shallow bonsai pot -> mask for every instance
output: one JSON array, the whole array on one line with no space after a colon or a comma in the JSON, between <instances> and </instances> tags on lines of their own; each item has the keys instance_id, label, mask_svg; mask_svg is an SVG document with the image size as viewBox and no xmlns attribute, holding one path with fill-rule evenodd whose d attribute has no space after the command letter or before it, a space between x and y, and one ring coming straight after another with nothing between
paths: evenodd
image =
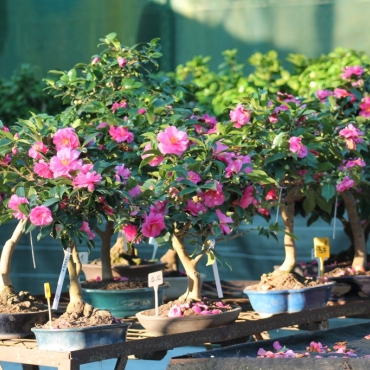
<instances>
[{"instance_id":1,"label":"shallow bonsai pot","mask_svg":"<svg viewBox=\"0 0 370 370\"><path fill-rule=\"evenodd\" d=\"M30 312L19 313L9 314L0 314L0 339L10 339L23 338L29 336L33 334L31 330L36 324L44 325L48 320L48 310L42 310L44 311Z\"/></svg>"},{"instance_id":2,"label":"shallow bonsai pot","mask_svg":"<svg viewBox=\"0 0 370 370\"><path fill-rule=\"evenodd\" d=\"M114 264L112 267L112 272L114 277L126 277L131 279L140 278L148 278L148 274L154 272L161 270L167 265L163 262L155 262L139 265L132 265ZM96 279L98 277L102 278L102 269L101 264L89 264L82 264L82 270L85 276L86 280Z\"/></svg>"},{"instance_id":3,"label":"shallow bonsai pot","mask_svg":"<svg viewBox=\"0 0 370 370\"><path fill-rule=\"evenodd\" d=\"M31 328L31 330L34 332L39 349L49 351L66 352L104 345L114 344L118 343L125 342L128 328L132 323L121 323L119 324L115 324L99 326L77 328L59 329Z\"/></svg>"},{"instance_id":4,"label":"shallow bonsai pot","mask_svg":"<svg viewBox=\"0 0 370 370\"><path fill-rule=\"evenodd\" d=\"M135 315L142 326L152 334L158 336L170 334L182 333L227 325L234 323L241 311L241 307L234 307L232 310L223 312L218 314L208 315L197 315L177 317L165 317L148 315L148 310L139 312Z\"/></svg>"},{"instance_id":5,"label":"shallow bonsai pot","mask_svg":"<svg viewBox=\"0 0 370 370\"><path fill-rule=\"evenodd\" d=\"M331 293L330 299L331 301L344 300L352 300L359 299L370 298L370 275L356 275L354 276L345 276L331 277L327 277L328 281L331 281L336 283Z\"/></svg>"},{"instance_id":6,"label":"shallow bonsai pot","mask_svg":"<svg viewBox=\"0 0 370 370\"><path fill-rule=\"evenodd\" d=\"M252 308L263 317L284 313L289 313L298 312L314 308L325 307L330 297L331 291L336 282L330 282L328 283L311 287L307 287L299 289L275 290L260 291L246 288L242 291L248 296Z\"/></svg>"},{"instance_id":7,"label":"shallow bonsai pot","mask_svg":"<svg viewBox=\"0 0 370 370\"><path fill-rule=\"evenodd\" d=\"M83 299L94 307L101 309L106 309L110 311L112 315L118 318L123 318L133 316L138 312L144 309L145 310L150 309L155 307L155 295L153 287L147 288L116 290L112 290L90 289L82 288ZM164 293L168 286L168 284L163 284L158 287L158 303L159 305L163 304Z\"/></svg>"},{"instance_id":8,"label":"shallow bonsai pot","mask_svg":"<svg viewBox=\"0 0 370 370\"><path fill-rule=\"evenodd\" d=\"M187 276L181 276L179 277L164 277L163 279L165 283L169 283L169 287L166 290L164 294L164 299L168 301L169 300L174 300L180 297L186 290L188 286L188 280ZM200 273L200 275L201 287L206 277L206 275L202 273Z\"/></svg>"}]
</instances>

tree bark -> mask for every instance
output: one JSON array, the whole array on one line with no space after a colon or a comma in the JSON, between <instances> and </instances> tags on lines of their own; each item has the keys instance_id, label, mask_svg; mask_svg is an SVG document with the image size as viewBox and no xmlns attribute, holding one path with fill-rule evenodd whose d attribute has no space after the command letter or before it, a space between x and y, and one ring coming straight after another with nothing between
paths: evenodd
<instances>
[{"instance_id":1,"label":"tree bark","mask_svg":"<svg viewBox=\"0 0 370 370\"><path fill-rule=\"evenodd\" d=\"M14 291L10 277L11 263L12 255L14 250L18 243L20 238L23 234L23 230L26 220L20 220L17 225L11 237L6 242L3 248L1 253L0 264L0 295L7 295L15 292Z\"/></svg>"},{"instance_id":2,"label":"tree bark","mask_svg":"<svg viewBox=\"0 0 370 370\"><path fill-rule=\"evenodd\" d=\"M172 240L172 244L173 248L177 254L184 268L188 278L188 286L186 292L178 299L182 302L191 301L201 301L201 286L200 273L196 269L197 264L199 260L195 260L190 257L185 247L183 239L173 234Z\"/></svg>"},{"instance_id":3,"label":"tree bark","mask_svg":"<svg viewBox=\"0 0 370 370\"><path fill-rule=\"evenodd\" d=\"M67 307L67 312L76 312L80 313L83 312L83 308L84 304L82 297L82 290L79 279L79 274L81 270L81 264L78 253L77 247L74 243L69 247L71 247L71 254L70 258L68 262L68 271L69 275L70 283L69 293L70 301Z\"/></svg>"},{"instance_id":4,"label":"tree bark","mask_svg":"<svg viewBox=\"0 0 370 370\"><path fill-rule=\"evenodd\" d=\"M289 235L285 233L284 238L285 259L283 263L279 268L279 270L290 272L292 271L295 265L296 261L296 253L295 242L293 238ZM288 191L285 204L281 208L281 212L285 228L285 232L292 233L294 232L294 198L293 191Z\"/></svg>"},{"instance_id":5,"label":"tree bark","mask_svg":"<svg viewBox=\"0 0 370 370\"><path fill-rule=\"evenodd\" d=\"M351 191L347 190L343 192L342 191L341 195L345 205L352 231L354 247L354 257L352 263L352 268L364 267L366 266L367 260L366 240L364 230L361 224L361 221L358 214L356 200Z\"/></svg>"},{"instance_id":6,"label":"tree bark","mask_svg":"<svg viewBox=\"0 0 370 370\"><path fill-rule=\"evenodd\" d=\"M111 258L110 254L112 237L114 233L114 223L111 221L107 221L106 227L104 231L100 234L102 241L101 257L102 265L102 279L108 279L112 280L113 279L113 275L111 267Z\"/></svg>"}]
</instances>

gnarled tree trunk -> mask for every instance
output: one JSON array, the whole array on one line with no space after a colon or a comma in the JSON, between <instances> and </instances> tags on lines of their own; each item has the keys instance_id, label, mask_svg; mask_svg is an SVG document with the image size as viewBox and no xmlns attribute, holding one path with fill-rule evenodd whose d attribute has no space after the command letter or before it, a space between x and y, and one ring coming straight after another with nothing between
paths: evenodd
<instances>
[{"instance_id":1,"label":"gnarled tree trunk","mask_svg":"<svg viewBox=\"0 0 370 370\"><path fill-rule=\"evenodd\" d=\"M102 273L102 279L106 279L113 280L113 275L111 267L111 258L110 253L111 247L112 237L114 233L114 223L111 221L107 221L106 226L104 231L96 227L96 232L100 237L102 241L101 253Z\"/></svg>"},{"instance_id":2,"label":"gnarled tree trunk","mask_svg":"<svg viewBox=\"0 0 370 370\"><path fill-rule=\"evenodd\" d=\"M10 294L14 293L14 291L10 277L11 264L11 260L13 252L19 241L19 240L23 233L23 229L26 222L26 220L20 220L17 225L11 237L5 244L2 250L0 261L0 295L5 297Z\"/></svg>"}]
</instances>

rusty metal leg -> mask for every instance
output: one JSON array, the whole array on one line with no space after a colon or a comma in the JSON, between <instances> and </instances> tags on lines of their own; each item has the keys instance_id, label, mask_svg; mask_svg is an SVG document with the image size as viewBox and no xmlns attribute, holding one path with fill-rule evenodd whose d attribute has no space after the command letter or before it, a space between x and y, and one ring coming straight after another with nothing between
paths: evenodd
<instances>
[{"instance_id":1,"label":"rusty metal leg","mask_svg":"<svg viewBox=\"0 0 370 370\"><path fill-rule=\"evenodd\" d=\"M39 370L39 366L38 365L22 364L22 370ZM2 369L0 365L0 370Z\"/></svg>"},{"instance_id":2,"label":"rusty metal leg","mask_svg":"<svg viewBox=\"0 0 370 370\"><path fill-rule=\"evenodd\" d=\"M114 370L124 370L126 366L128 359L128 357L119 357L117 360Z\"/></svg>"}]
</instances>

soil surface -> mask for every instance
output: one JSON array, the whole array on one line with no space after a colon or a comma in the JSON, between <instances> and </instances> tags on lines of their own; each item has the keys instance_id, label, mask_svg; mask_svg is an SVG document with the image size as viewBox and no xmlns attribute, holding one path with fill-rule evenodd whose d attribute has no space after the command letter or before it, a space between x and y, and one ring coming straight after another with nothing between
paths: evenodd
<instances>
[{"instance_id":1,"label":"soil surface","mask_svg":"<svg viewBox=\"0 0 370 370\"><path fill-rule=\"evenodd\" d=\"M366 276L370 276L370 271L368 271L356 270L350 267L338 267L328 272L324 273L324 277L331 277L350 276L360 276L358 275Z\"/></svg>"},{"instance_id":2,"label":"soil surface","mask_svg":"<svg viewBox=\"0 0 370 370\"><path fill-rule=\"evenodd\" d=\"M168 317L170 311L173 306L177 305L181 311L183 316L200 316L191 308L197 304L198 304L199 306L200 302L193 302L186 304L179 302L181 301L171 301L158 307L158 317ZM209 311L218 309L222 312L231 311L234 307L227 303L223 303L219 300L213 300L203 299L202 303L206 306ZM142 311L143 315L151 316L155 316L155 309L149 309L151 310Z\"/></svg>"},{"instance_id":3,"label":"soil surface","mask_svg":"<svg viewBox=\"0 0 370 370\"><path fill-rule=\"evenodd\" d=\"M119 323L119 322L116 318L112 316L110 312L106 310L96 309L91 306L92 305L85 304L85 309L82 315L75 312L66 312L59 317L52 319L51 325L53 329L63 329L95 326L108 325ZM47 329L50 328L50 320L46 324L42 325L37 325L38 328L43 328Z\"/></svg>"},{"instance_id":4,"label":"soil surface","mask_svg":"<svg viewBox=\"0 0 370 370\"><path fill-rule=\"evenodd\" d=\"M148 281L139 279L123 280L117 279L119 280L99 280L101 281L91 280L81 283L82 288L87 289L113 290L135 289L142 288L148 288Z\"/></svg>"},{"instance_id":5,"label":"soil surface","mask_svg":"<svg viewBox=\"0 0 370 370\"><path fill-rule=\"evenodd\" d=\"M6 298L0 297L0 314L10 314L31 312L44 311L46 308L43 302L38 300L34 297L28 292L24 291L21 291L17 294L11 295Z\"/></svg>"},{"instance_id":6,"label":"soil surface","mask_svg":"<svg viewBox=\"0 0 370 370\"><path fill-rule=\"evenodd\" d=\"M279 270L276 270L271 273L263 274L259 283L254 285L248 286L248 289L261 291L272 290L300 289L302 288L321 285L325 283L324 281L317 280L313 278L308 278L304 277L297 273L293 272L290 273Z\"/></svg>"}]
</instances>

